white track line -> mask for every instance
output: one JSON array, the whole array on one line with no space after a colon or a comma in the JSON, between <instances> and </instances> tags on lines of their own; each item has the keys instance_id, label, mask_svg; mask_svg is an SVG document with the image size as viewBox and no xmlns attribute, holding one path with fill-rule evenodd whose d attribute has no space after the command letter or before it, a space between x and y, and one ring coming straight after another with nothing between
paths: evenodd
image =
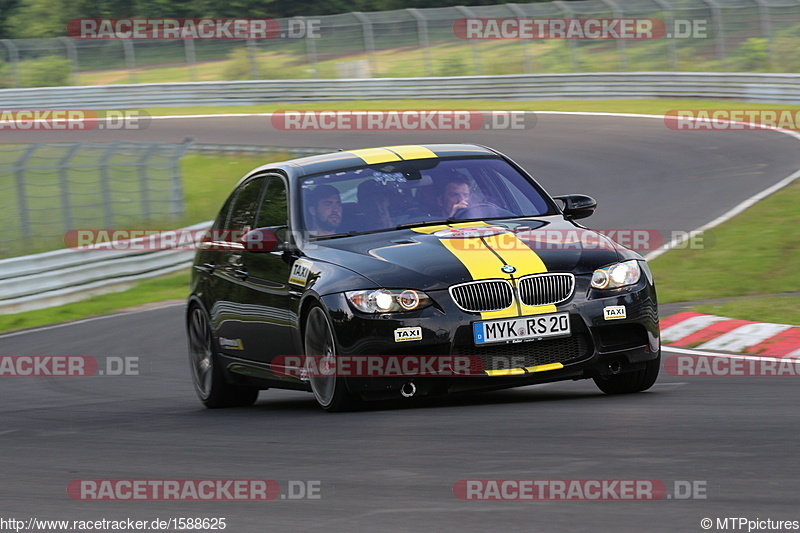
<instances>
[{"instance_id":1,"label":"white track line","mask_svg":"<svg viewBox=\"0 0 800 533\"><path fill-rule=\"evenodd\" d=\"M691 355L737 359L760 361L784 361L790 358L790 356L779 357L748 355L734 354L711 352L703 350L680 348L672 346L661 346L662 351L672 352L680 354Z\"/></svg>"}]
</instances>

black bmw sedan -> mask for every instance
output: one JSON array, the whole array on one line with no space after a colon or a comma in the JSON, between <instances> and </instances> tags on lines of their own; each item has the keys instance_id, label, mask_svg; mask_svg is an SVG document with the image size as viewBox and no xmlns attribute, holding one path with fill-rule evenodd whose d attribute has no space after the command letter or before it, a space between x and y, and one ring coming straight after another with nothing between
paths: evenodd
<instances>
[{"instance_id":1,"label":"black bmw sedan","mask_svg":"<svg viewBox=\"0 0 800 533\"><path fill-rule=\"evenodd\" d=\"M563 380L592 379L605 394L631 393L646 390L655 383L661 362L656 292L650 271L642 256L575 222L592 214L597 202L585 195L549 196L531 176L504 155L481 145L392 146L339 152L266 165L252 171L239 182L204 239L194 261L187 313L191 374L199 397L208 408L253 404L261 390L276 388L311 391L321 407L329 411L349 410L365 401L516 387Z\"/></svg>"}]
</instances>

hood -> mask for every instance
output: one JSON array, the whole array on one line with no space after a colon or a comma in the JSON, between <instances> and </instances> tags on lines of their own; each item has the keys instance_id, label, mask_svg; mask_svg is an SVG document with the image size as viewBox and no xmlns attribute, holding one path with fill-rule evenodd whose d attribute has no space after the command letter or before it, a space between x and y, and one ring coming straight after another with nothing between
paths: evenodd
<instances>
[{"instance_id":1,"label":"hood","mask_svg":"<svg viewBox=\"0 0 800 533\"><path fill-rule=\"evenodd\" d=\"M546 272L571 272L575 274L591 273L595 269L621 260L616 244L602 234L575 225L559 216L548 217L463 223L422 227L316 241L304 250L310 258L340 265L371 279L379 286L390 288L414 288L422 290L444 289L454 284L479 279L505 279Z\"/></svg>"}]
</instances>

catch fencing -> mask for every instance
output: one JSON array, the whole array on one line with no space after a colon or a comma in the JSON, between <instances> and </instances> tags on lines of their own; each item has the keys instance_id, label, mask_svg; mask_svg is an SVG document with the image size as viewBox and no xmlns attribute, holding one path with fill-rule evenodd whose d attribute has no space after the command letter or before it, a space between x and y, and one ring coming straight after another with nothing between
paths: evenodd
<instances>
[{"instance_id":1,"label":"catch fencing","mask_svg":"<svg viewBox=\"0 0 800 533\"><path fill-rule=\"evenodd\" d=\"M54 247L65 233L73 228L114 227L134 223L172 222L184 214L184 202L179 161L191 143L176 144L127 142L95 143L75 142L66 143L0 144L0 233L0 257Z\"/></svg>"},{"instance_id":2,"label":"catch fencing","mask_svg":"<svg viewBox=\"0 0 800 533\"><path fill-rule=\"evenodd\" d=\"M0 40L0 87L16 87L258 79L316 79L390 77L418 77L597 72L685 71L740 72L800 72L800 0L585 0L479 6L412 9L365 13L358 12L277 20L282 37L260 40L82 40L70 38ZM637 40L609 39L527 39L467 40L454 29L461 19L486 19L554 19L645 18L659 20L667 32L660 38Z\"/></svg>"}]
</instances>

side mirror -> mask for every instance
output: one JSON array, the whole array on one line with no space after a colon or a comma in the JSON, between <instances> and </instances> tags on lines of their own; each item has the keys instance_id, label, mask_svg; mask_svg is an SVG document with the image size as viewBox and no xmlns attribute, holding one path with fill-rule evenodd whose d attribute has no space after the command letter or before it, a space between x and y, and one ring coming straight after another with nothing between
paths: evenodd
<instances>
[{"instance_id":1,"label":"side mirror","mask_svg":"<svg viewBox=\"0 0 800 533\"><path fill-rule=\"evenodd\" d=\"M590 196L579 194L572 194L568 195L556 196L553 198L563 204L562 209L564 216L568 219L574 220L588 217L593 214L597 206L597 202Z\"/></svg>"},{"instance_id":2,"label":"side mirror","mask_svg":"<svg viewBox=\"0 0 800 533\"><path fill-rule=\"evenodd\" d=\"M246 251L255 252L267 252L276 251L279 247L278 231L287 228L284 226L275 226L271 227L267 227L254 229L246 233L242 238L241 243Z\"/></svg>"}]
</instances>

